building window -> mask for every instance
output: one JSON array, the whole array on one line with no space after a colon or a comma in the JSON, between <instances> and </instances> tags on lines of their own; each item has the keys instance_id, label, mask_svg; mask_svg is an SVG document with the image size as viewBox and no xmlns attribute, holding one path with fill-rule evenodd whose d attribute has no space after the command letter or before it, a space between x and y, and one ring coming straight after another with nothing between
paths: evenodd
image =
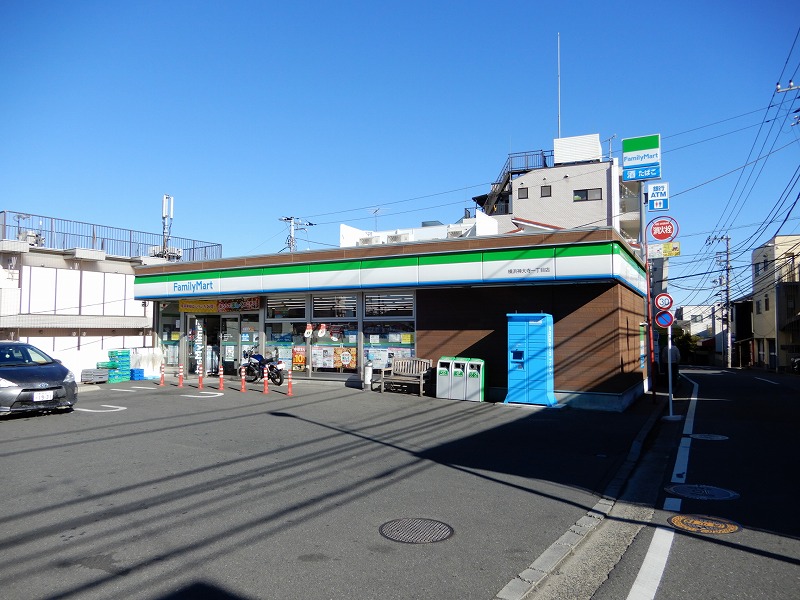
<instances>
[{"instance_id":1,"label":"building window","mask_svg":"<svg viewBox=\"0 0 800 600\"><path fill-rule=\"evenodd\" d=\"M413 317L414 313L414 297L413 293L403 293L371 294L369 293L365 295L365 317L372 317L392 318L397 317Z\"/></svg>"},{"instance_id":2,"label":"building window","mask_svg":"<svg viewBox=\"0 0 800 600\"><path fill-rule=\"evenodd\" d=\"M267 298L266 314L266 318L271 319L284 319L291 318L306 319L306 296L274 297L271 296Z\"/></svg>"},{"instance_id":3,"label":"building window","mask_svg":"<svg viewBox=\"0 0 800 600\"><path fill-rule=\"evenodd\" d=\"M764 300L764 308L765 312L769 311L769 296L767 295L765 295Z\"/></svg>"},{"instance_id":4,"label":"building window","mask_svg":"<svg viewBox=\"0 0 800 600\"><path fill-rule=\"evenodd\" d=\"M760 300L756 300L755 304L756 314L761 314L761 302Z\"/></svg>"},{"instance_id":5,"label":"building window","mask_svg":"<svg viewBox=\"0 0 800 600\"><path fill-rule=\"evenodd\" d=\"M768 266L768 261L767 257L764 257L763 264L763 269L766 273Z\"/></svg>"},{"instance_id":6,"label":"building window","mask_svg":"<svg viewBox=\"0 0 800 600\"><path fill-rule=\"evenodd\" d=\"M574 190L573 195L573 201L583 201L602 200L602 188L594 188L592 189Z\"/></svg>"},{"instance_id":7,"label":"building window","mask_svg":"<svg viewBox=\"0 0 800 600\"><path fill-rule=\"evenodd\" d=\"M703 320L703 316L701 315L691 315L691 322L694 323L701 323Z\"/></svg>"},{"instance_id":8,"label":"building window","mask_svg":"<svg viewBox=\"0 0 800 600\"><path fill-rule=\"evenodd\" d=\"M313 319L328 318L352 318L356 317L357 298L353 294L352 296L315 296L312 301Z\"/></svg>"},{"instance_id":9,"label":"building window","mask_svg":"<svg viewBox=\"0 0 800 600\"><path fill-rule=\"evenodd\" d=\"M524 187L520 187L519 189L518 187L518 198L521 199L528 199L528 188Z\"/></svg>"},{"instance_id":10,"label":"building window","mask_svg":"<svg viewBox=\"0 0 800 600\"><path fill-rule=\"evenodd\" d=\"M541 188L541 197L543 198L547 197L551 197L552 193L551 192L551 186L549 185L542 185Z\"/></svg>"},{"instance_id":11,"label":"building window","mask_svg":"<svg viewBox=\"0 0 800 600\"><path fill-rule=\"evenodd\" d=\"M760 265L759 263L755 263L754 266L755 275L756 277L759 276L760 272Z\"/></svg>"}]
</instances>

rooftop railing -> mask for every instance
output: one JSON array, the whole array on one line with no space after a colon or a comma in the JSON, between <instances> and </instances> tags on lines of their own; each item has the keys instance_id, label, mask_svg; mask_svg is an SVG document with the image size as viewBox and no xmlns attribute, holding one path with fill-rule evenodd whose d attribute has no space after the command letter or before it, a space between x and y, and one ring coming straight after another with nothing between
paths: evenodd
<instances>
[{"instance_id":1,"label":"rooftop railing","mask_svg":"<svg viewBox=\"0 0 800 600\"><path fill-rule=\"evenodd\" d=\"M108 255L126 257L153 256L164 256L164 235L120 228L12 211L0 211L0 239L24 241L33 247L60 250L66 250L76 248L102 250ZM222 258L222 245L179 237L169 236L166 257L171 260L194 261Z\"/></svg>"}]
</instances>

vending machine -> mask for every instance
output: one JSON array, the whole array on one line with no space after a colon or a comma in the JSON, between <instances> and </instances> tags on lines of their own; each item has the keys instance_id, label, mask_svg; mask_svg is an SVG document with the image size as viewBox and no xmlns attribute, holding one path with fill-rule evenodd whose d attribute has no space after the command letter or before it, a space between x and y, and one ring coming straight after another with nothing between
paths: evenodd
<instances>
[{"instance_id":1,"label":"vending machine","mask_svg":"<svg viewBox=\"0 0 800 600\"><path fill-rule=\"evenodd\" d=\"M554 392L554 366L553 359L554 339L552 315L541 313L526 313L524 314L508 314L508 390L505 403L517 403L553 406L557 404Z\"/></svg>"}]
</instances>

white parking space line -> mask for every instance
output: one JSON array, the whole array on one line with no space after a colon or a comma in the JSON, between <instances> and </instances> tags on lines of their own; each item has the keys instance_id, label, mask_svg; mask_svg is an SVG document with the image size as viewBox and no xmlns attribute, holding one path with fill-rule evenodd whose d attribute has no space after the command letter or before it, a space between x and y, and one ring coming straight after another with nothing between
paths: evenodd
<instances>
[{"instance_id":1,"label":"white parking space line","mask_svg":"<svg viewBox=\"0 0 800 600\"><path fill-rule=\"evenodd\" d=\"M79 407L74 407L74 410L79 411L100 413L107 412L116 412L128 409L126 407L122 407L111 405L100 405L111 410L104 410L90 409Z\"/></svg>"},{"instance_id":2,"label":"white parking space line","mask_svg":"<svg viewBox=\"0 0 800 600\"><path fill-rule=\"evenodd\" d=\"M781 385L777 382L776 382L766 379L759 377L754 377L755 379L769 383L773 385Z\"/></svg>"},{"instance_id":3,"label":"white parking space line","mask_svg":"<svg viewBox=\"0 0 800 600\"><path fill-rule=\"evenodd\" d=\"M670 550L675 531L658 526L655 532L643 564L628 596L627 600L652 600L655 596L657 590L660 583Z\"/></svg>"},{"instance_id":4,"label":"white parking space line","mask_svg":"<svg viewBox=\"0 0 800 600\"><path fill-rule=\"evenodd\" d=\"M194 398L209 398L223 396L225 393L217 392L199 392L203 395L196 395L182 394L181 397Z\"/></svg>"},{"instance_id":5,"label":"white parking space line","mask_svg":"<svg viewBox=\"0 0 800 600\"><path fill-rule=\"evenodd\" d=\"M131 386L133 390L134 389L151 390L152 390L154 386Z\"/></svg>"},{"instance_id":6,"label":"white parking space line","mask_svg":"<svg viewBox=\"0 0 800 600\"><path fill-rule=\"evenodd\" d=\"M133 390L125 389L120 389L112 388L109 390L114 392L131 393L137 393Z\"/></svg>"}]
</instances>

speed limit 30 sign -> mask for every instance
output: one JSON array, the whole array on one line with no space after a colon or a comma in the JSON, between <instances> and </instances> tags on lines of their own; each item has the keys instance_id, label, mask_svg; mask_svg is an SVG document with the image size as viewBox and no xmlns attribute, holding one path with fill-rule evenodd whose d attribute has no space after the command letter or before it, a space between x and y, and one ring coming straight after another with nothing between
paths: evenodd
<instances>
[{"instance_id":1,"label":"speed limit 30 sign","mask_svg":"<svg viewBox=\"0 0 800 600\"><path fill-rule=\"evenodd\" d=\"M673 299L670 294L666 293L660 293L655 297L654 302L656 307L664 311L668 310L672 307L673 303Z\"/></svg>"}]
</instances>

